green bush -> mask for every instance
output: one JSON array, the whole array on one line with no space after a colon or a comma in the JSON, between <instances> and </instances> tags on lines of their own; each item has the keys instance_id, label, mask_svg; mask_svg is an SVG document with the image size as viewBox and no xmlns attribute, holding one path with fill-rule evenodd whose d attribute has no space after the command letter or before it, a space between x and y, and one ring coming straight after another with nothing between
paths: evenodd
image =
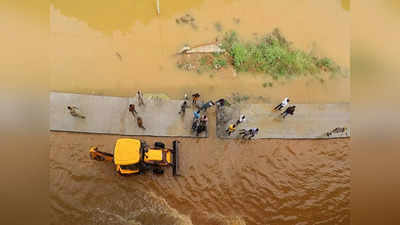
<instances>
[{"instance_id":1,"label":"green bush","mask_svg":"<svg viewBox=\"0 0 400 225\"><path fill-rule=\"evenodd\" d=\"M325 71L334 73L340 70L340 67L335 64L331 59L325 57L320 59L312 55L298 49L294 49L291 45L276 28L274 31L256 42L245 43L239 39L235 32L226 33L222 43L222 48L224 48L232 59L233 65L237 71L253 71L266 73L272 75L275 80L282 76L309 74L313 74L318 72Z\"/></svg>"},{"instance_id":2,"label":"green bush","mask_svg":"<svg viewBox=\"0 0 400 225\"><path fill-rule=\"evenodd\" d=\"M330 71L334 72L338 72L340 69L340 68L335 62L330 59L326 57L323 57L325 58L317 59L316 64L319 68Z\"/></svg>"},{"instance_id":3,"label":"green bush","mask_svg":"<svg viewBox=\"0 0 400 225\"><path fill-rule=\"evenodd\" d=\"M227 62L226 59L225 59L221 57L216 57L215 59L214 57L213 64L214 68L218 69L223 67L226 66Z\"/></svg>"},{"instance_id":4,"label":"green bush","mask_svg":"<svg viewBox=\"0 0 400 225\"><path fill-rule=\"evenodd\" d=\"M242 44L238 42L234 42L232 45L230 52L231 55L233 59L233 64L236 70L237 69L239 71L247 71L247 66L246 64L250 55L248 49Z\"/></svg>"}]
</instances>

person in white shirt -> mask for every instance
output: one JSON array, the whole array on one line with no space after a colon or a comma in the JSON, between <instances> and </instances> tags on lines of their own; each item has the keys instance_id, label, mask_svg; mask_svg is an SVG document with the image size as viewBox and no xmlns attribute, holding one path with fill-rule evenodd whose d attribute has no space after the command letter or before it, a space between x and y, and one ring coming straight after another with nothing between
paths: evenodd
<instances>
[{"instance_id":1,"label":"person in white shirt","mask_svg":"<svg viewBox=\"0 0 400 225\"><path fill-rule=\"evenodd\" d=\"M84 119L85 119L85 117L80 111L78 107L74 106L67 106L67 108L72 116L77 117Z\"/></svg>"},{"instance_id":2,"label":"person in white shirt","mask_svg":"<svg viewBox=\"0 0 400 225\"><path fill-rule=\"evenodd\" d=\"M286 97L281 103L274 108L274 110L279 110L279 111L286 106L287 106L290 101L288 97Z\"/></svg>"},{"instance_id":3,"label":"person in white shirt","mask_svg":"<svg viewBox=\"0 0 400 225\"><path fill-rule=\"evenodd\" d=\"M239 119L236 121L236 125L240 125L239 124L245 121L245 116L243 115L241 115Z\"/></svg>"},{"instance_id":4,"label":"person in white shirt","mask_svg":"<svg viewBox=\"0 0 400 225\"><path fill-rule=\"evenodd\" d=\"M138 104L139 106L144 105L146 105L144 103L143 94L141 90L138 90L137 94L137 98Z\"/></svg>"}]
</instances>

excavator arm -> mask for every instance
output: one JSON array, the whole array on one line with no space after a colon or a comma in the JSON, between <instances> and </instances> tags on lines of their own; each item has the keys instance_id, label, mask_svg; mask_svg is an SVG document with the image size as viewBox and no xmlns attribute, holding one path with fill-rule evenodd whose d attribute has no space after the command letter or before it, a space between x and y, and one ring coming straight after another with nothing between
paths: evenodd
<instances>
[{"instance_id":1,"label":"excavator arm","mask_svg":"<svg viewBox=\"0 0 400 225\"><path fill-rule=\"evenodd\" d=\"M105 152L99 151L97 147L91 147L89 152L90 158L99 161L113 161L113 154Z\"/></svg>"}]
</instances>

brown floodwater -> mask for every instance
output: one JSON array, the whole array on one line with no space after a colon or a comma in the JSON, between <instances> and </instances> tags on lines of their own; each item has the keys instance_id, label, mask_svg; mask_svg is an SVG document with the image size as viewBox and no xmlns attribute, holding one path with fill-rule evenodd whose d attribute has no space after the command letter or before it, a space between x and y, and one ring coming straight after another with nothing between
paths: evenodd
<instances>
[{"instance_id":1,"label":"brown floodwater","mask_svg":"<svg viewBox=\"0 0 400 225\"><path fill-rule=\"evenodd\" d=\"M141 224L145 225L158 224L207 224L211 225L274 224L278 225L335 224L350 224L350 139L334 140L260 140L243 143L239 141L226 141L213 138L199 140L187 138L178 138L181 142L180 162L182 177L173 177L170 171L161 176L150 173L138 176L122 177L117 174L112 163L89 160L88 150L93 144L111 153L117 139L122 137L110 135L76 134L60 132L52 132L50 136L50 165L51 221L56 225L94 224L99 225L114 224L118 225ZM174 138L139 137L149 143L161 140L169 146Z\"/></svg>"},{"instance_id":2,"label":"brown floodwater","mask_svg":"<svg viewBox=\"0 0 400 225\"><path fill-rule=\"evenodd\" d=\"M229 70L213 74L180 71L176 65L176 52L185 44L196 45L213 41L225 31L235 30L247 41L271 31L277 27L296 47L320 56L327 56L333 59L347 72L350 68L350 5L348 0L323 1L315 0L310 1L220 0L160 0L160 16L156 16L156 2L151 0L85 0L52 0L50 7L50 89L55 91L120 96L132 96L140 88L146 93L165 93L173 98L181 98L185 92L199 91L205 99L231 95L236 92L254 99L262 96L269 101L277 101L286 96L299 103L319 103L348 102L350 98L350 83L349 74L332 78L324 74L319 75L324 81L308 76L290 80L273 81L268 75L240 73L236 76ZM181 142L181 163L182 177L172 177L170 173L159 176L149 173L142 176L121 177L115 173L112 163L92 161L88 156L89 146L96 145L110 153L119 136L50 132L50 196L52 224L68 225L115 224L196 224L263 225L350 224L350 139L324 140L258 140L244 143L239 141L215 139L215 127L211 127L210 137L205 139L178 138ZM176 23L176 19L188 13L195 18L194 25ZM149 142L160 140L170 145L174 138L139 137ZM274 87L263 88L262 83L272 81ZM221 24L222 33L216 29L215 23ZM210 120L210 124L215 123L215 114Z\"/></svg>"},{"instance_id":3,"label":"brown floodwater","mask_svg":"<svg viewBox=\"0 0 400 225\"><path fill-rule=\"evenodd\" d=\"M180 98L184 92L197 91L207 98L218 96L230 96L234 91L254 98L263 96L272 101L280 100L283 95L291 96L294 101L303 103L316 102L322 103L350 101L350 81L349 77L350 61L350 16L347 10L347 1L304 1L224 0L214 1L208 0L180 1L176 0L160 1L160 16L156 16L156 1L139 0L89 1L53 0L50 8L51 60L51 75L50 86L52 90L68 92L119 96L132 96L140 87L144 92L159 93L166 93L173 98ZM175 54L184 44L195 45L212 42L225 31L236 30L244 40L251 40L263 34L270 32L277 27L296 47L315 54L332 58L345 70L345 74L332 79L327 75L321 75L323 82L310 76L297 79L274 81L268 75L240 73L236 77L231 69L216 74L187 72L178 69L176 64L177 58ZM187 13L193 16L195 27L187 24L177 24L175 20ZM263 88L262 83L273 81L273 87ZM220 33L216 28L215 23L221 24L222 29Z\"/></svg>"}]
</instances>

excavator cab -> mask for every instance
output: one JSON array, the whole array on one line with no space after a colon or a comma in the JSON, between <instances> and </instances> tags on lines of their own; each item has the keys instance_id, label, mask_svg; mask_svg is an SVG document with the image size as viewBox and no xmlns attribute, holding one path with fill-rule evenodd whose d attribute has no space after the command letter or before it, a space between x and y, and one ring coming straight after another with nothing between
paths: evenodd
<instances>
[{"instance_id":1,"label":"excavator cab","mask_svg":"<svg viewBox=\"0 0 400 225\"><path fill-rule=\"evenodd\" d=\"M114 151L114 156L113 161L116 166L116 171L121 174L130 174L139 173L141 168L141 160L143 152L142 144L139 140L135 139L129 139L126 138L122 139L118 139L115 146Z\"/></svg>"},{"instance_id":2,"label":"excavator cab","mask_svg":"<svg viewBox=\"0 0 400 225\"><path fill-rule=\"evenodd\" d=\"M109 161L113 161L116 166L116 170L119 174L123 175L136 174L144 172L147 170L153 170L154 173L161 174L164 172L164 167L172 166L174 176L178 175L178 147L179 141L173 141L173 148L171 149L166 148L163 142L155 142L154 146L150 147L143 141L125 138L117 140L114 150L114 154L99 151L97 147L91 147L89 151L90 157L95 160L102 161L104 160Z\"/></svg>"}]
</instances>

